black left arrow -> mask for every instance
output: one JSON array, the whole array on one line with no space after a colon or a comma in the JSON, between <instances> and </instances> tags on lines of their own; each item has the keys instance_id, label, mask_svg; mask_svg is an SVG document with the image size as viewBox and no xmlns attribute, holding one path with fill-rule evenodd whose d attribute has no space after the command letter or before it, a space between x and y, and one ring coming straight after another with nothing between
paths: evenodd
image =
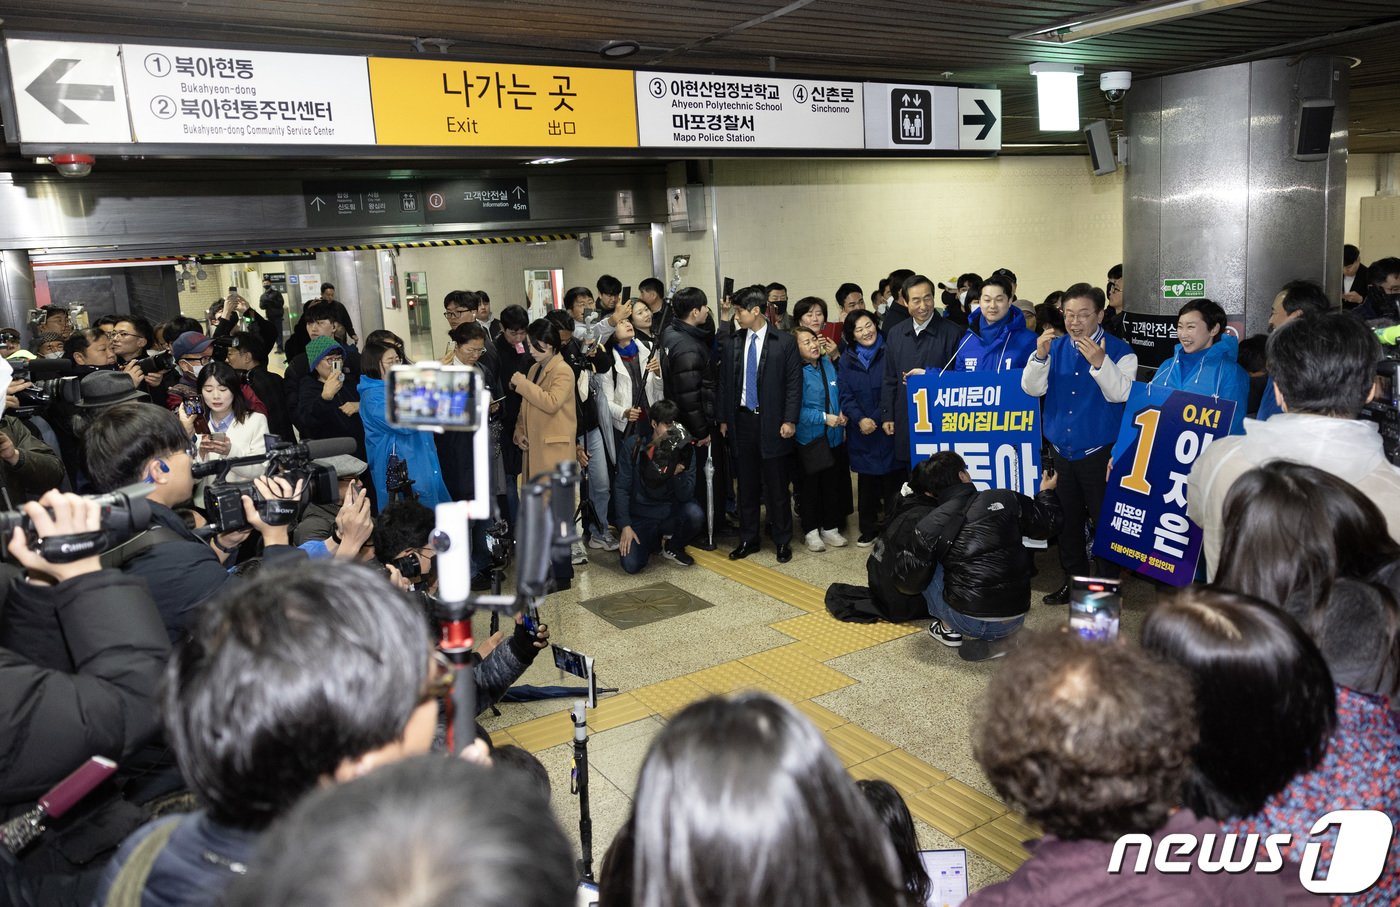
<instances>
[{"instance_id":1,"label":"black left arrow","mask_svg":"<svg viewBox=\"0 0 1400 907\"><path fill-rule=\"evenodd\" d=\"M963 125L972 126L980 125L983 127L976 137L977 142L986 138L997 121L997 117L992 112L984 100L977 98L975 102L982 112L980 114L964 115L962 120Z\"/></svg>"},{"instance_id":2,"label":"black left arrow","mask_svg":"<svg viewBox=\"0 0 1400 907\"><path fill-rule=\"evenodd\" d=\"M116 99L114 87L109 85L75 84L61 83L61 79L82 61L74 59L56 59L27 86L26 90L33 98L67 124L82 125L88 123L63 101L112 101Z\"/></svg>"}]
</instances>

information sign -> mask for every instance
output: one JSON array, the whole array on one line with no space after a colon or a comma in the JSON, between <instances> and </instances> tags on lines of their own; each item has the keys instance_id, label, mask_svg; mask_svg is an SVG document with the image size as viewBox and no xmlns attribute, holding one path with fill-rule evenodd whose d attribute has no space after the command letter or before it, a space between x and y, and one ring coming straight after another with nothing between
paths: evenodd
<instances>
[{"instance_id":1,"label":"information sign","mask_svg":"<svg viewBox=\"0 0 1400 907\"><path fill-rule=\"evenodd\" d=\"M864 149L863 92L862 83L824 80L805 80L760 76L702 75L650 71L635 72L637 113L640 142L643 147L691 147L699 149Z\"/></svg>"}]
</instances>

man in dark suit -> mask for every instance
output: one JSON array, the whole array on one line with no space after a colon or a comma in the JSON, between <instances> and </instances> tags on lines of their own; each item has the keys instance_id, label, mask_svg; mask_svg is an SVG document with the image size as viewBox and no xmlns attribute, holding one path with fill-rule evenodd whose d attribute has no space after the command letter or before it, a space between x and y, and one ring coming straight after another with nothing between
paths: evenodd
<instances>
[{"instance_id":1,"label":"man in dark suit","mask_svg":"<svg viewBox=\"0 0 1400 907\"><path fill-rule=\"evenodd\" d=\"M1344 247L1343 268L1342 305L1344 309L1354 308L1364 302L1368 294L1371 278L1368 267L1361 262L1359 247L1347 243Z\"/></svg>"},{"instance_id":2,"label":"man in dark suit","mask_svg":"<svg viewBox=\"0 0 1400 907\"><path fill-rule=\"evenodd\" d=\"M929 370L943 370L954 356L962 331L935 311L936 289L933 280L923 275L912 275L905 280L900 294L907 304L908 316L887 330L886 339L886 359L881 401L882 430L895 438L895 468L907 472L911 462L908 419L908 401L905 385L908 377Z\"/></svg>"},{"instance_id":3,"label":"man in dark suit","mask_svg":"<svg viewBox=\"0 0 1400 907\"><path fill-rule=\"evenodd\" d=\"M779 564L791 560L792 517L789 484L789 461L795 449L795 435L802 395L801 361L792 335L770 327L765 312L768 301L767 288L758 284L738 292L735 301L736 330L730 343L721 352L719 430L732 444L734 468L737 472L741 543L728 556L734 561L759 551L760 502L766 505Z\"/></svg>"}]
</instances>

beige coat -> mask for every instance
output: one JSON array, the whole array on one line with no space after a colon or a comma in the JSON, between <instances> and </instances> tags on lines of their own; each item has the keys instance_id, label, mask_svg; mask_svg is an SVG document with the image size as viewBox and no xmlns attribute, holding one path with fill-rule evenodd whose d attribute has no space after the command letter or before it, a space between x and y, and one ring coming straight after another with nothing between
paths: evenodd
<instances>
[{"instance_id":1,"label":"beige coat","mask_svg":"<svg viewBox=\"0 0 1400 907\"><path fill-rule=\"evenodd\" d=\"M542 376L539 362L531 367L525 379L518 382L516 388L523 399L517 429L517 437L523 435L527 442L523 449L522 477L529 479L542 472L552 471L561 463L576 458L576 415L573 371L557 353L544 363Z\"/></svg>"}]
</instances>

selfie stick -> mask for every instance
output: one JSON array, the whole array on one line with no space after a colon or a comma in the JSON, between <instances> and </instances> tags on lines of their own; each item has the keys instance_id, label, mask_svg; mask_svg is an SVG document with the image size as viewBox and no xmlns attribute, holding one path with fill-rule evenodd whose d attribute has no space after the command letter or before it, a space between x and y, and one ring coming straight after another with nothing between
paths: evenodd
<instances>
[{"instance_id":1,"label":"selfie stick","mask_svg":"<svg viewBox=\"0 0 1400 907\"><path fill-rule=\"evenodd\" d=\"M589 798L586 711L586 702L578 699L571 710L571 717L574 725L572 790L579 798L581 857L579 864L581 877L590 882L594 880L592 872L592 828Z\"/></svg>"}]
</instances>

